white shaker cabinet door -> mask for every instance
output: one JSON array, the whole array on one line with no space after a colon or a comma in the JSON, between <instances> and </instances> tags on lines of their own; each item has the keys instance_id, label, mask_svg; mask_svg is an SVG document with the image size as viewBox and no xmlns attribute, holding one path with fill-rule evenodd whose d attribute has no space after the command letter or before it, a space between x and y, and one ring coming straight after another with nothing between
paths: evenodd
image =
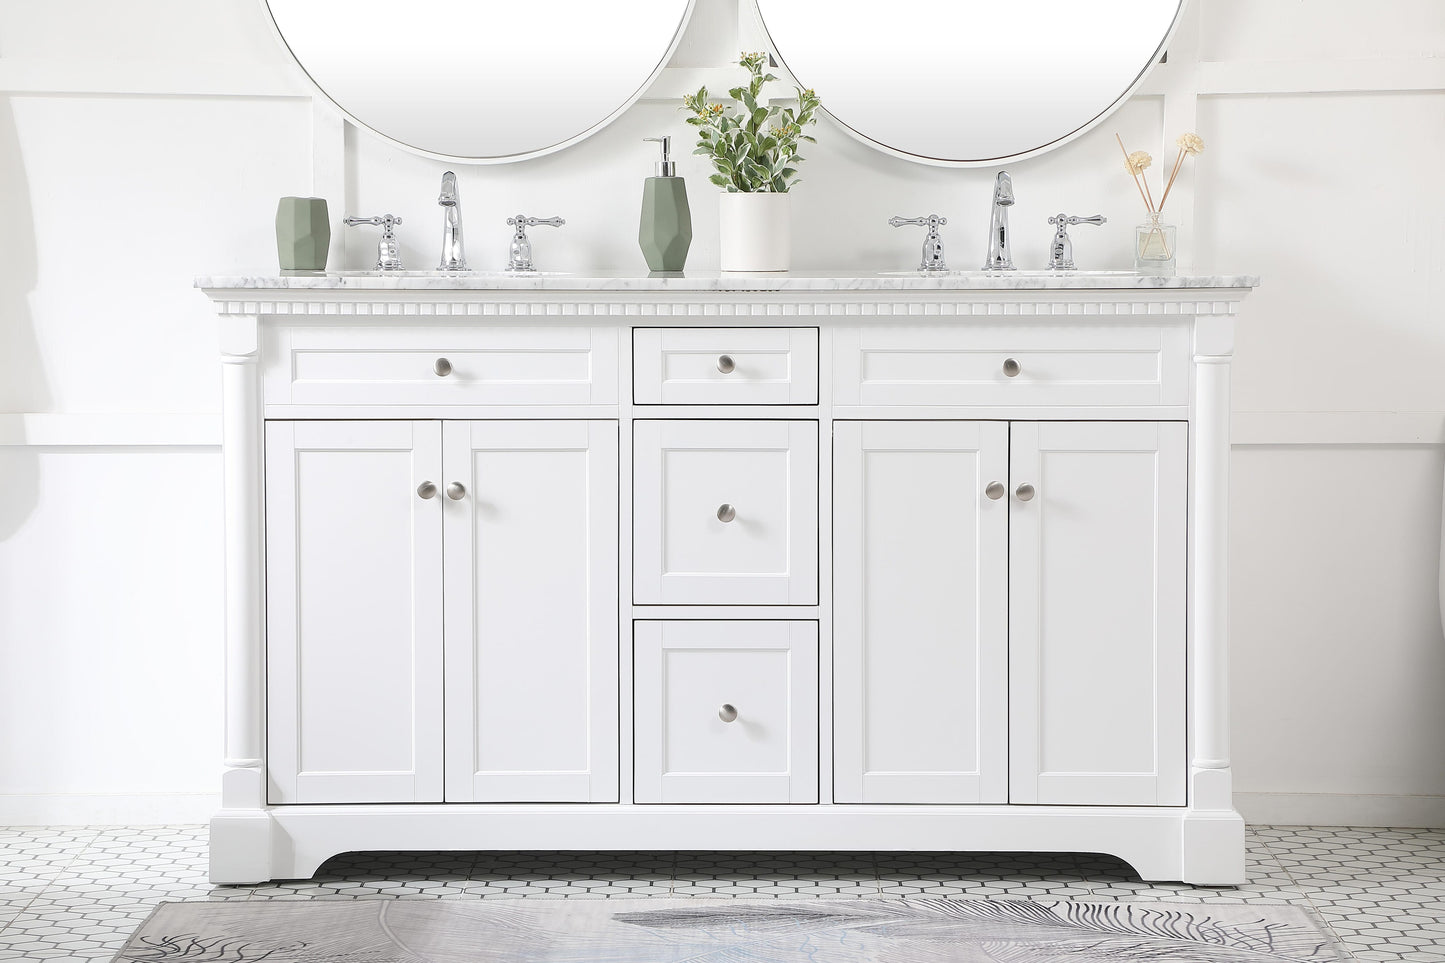
<instances>
[{"instance_id":1,"label":"white shaker cabinet door","mask_svg":"<svg viewBox=\"0 0 1445 963\"><path fill-rule=\"evenodd\" d=\"M818 602L818 502L817 421L686 421L639 420L634 423L634 601L639 604L747 604L810 605Z\"/></svg>"},{"instance_id":2,"label":"white shaker cabinet door","mask_svg":"<svg viewBox=\"0 0 1445 963\"><path fill-rule=\"evenodd\" d=\"M272 803L380 802L442 801L442 495L421 496L419 485L441 482L441 427L435 422L301 421L266 424L266 544L269 797Z\"/></svg>"},{"instance_id":3,"label":"white shaker cabinet door","mask_svg":"<svg viewBox=\"0 0 1445 963\"><path fill-rule=\"evenodd\" d=\"M834 424L835 800L841 803L1001 803L1007 800L1007 542L1009 505L1006 497L1008 425L1003 422L838 422Z\"/></svg>"},{"instance_id":4,"label":"white shaker cabinet door","mask_svg":"<svg viewBox=\"0 0 1445 963\"><path fill-rule=\"evenodd\" d=\"M1185 423L1015 423L1011 426L1010 637L1010 803L1109 805L1183 805L1185 801L1185 642L1186 620L1187 432Z\"/></svg>"},{"instance_id":5,"label":"white shaker cabinet door","mask_svg":"<svg viewBox=\"0 0 1445 963\"><path fill-rule=\"evenodd\" d=\"M448 801L586 802L618 800L618 424L614 421L458 421L445 424L445 472L440 499L445 517L446 591L446 797Z\"/></svg>"}]
</instances>

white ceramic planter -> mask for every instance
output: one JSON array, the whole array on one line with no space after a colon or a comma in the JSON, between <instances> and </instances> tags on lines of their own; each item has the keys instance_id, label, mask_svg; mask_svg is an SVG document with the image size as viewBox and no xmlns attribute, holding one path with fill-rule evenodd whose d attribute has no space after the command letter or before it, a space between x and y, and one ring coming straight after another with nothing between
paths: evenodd
<instances>
[{"instance_id":1,"label":"white ceramic planter","mask_svg":"<svg viewBox=\"0 0 1445 963\"><path fill-rule=\"evenodd\" d=\"M737 272L783 272L789 269L791 242L790 219L790 195L786 193L722 193L719 200L719 210L721 270Z\"/></svg>"}]
</instances>

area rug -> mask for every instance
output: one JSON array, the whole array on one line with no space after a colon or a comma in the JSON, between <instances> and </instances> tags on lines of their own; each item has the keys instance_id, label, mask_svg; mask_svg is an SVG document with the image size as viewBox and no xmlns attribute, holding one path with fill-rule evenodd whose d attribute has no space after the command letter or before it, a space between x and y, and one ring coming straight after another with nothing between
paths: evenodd
<instances>
[{"instance_id":1,"label":"area rug","mask_svg":"<svg viewBox=\"0 0 1445 963\"><path fill-rule=\"evenodd\" d=\"M1284 905L1186 905L1161 903L935 899L826 901L791 899L769 900L424 900L376 899L351 901L183 902L161 904L114 959L118 962L185 961L192 963L693 963L1081 963L1129 961L1156 963L1337 963L1344 958L1302 908Z\"/></svg>"}]
</instances>

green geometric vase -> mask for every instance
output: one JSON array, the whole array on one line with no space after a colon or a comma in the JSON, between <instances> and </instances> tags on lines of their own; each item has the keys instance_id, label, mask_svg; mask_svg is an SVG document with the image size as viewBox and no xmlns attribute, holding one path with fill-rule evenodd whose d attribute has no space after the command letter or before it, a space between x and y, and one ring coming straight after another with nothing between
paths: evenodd
<instances>
[{"instance_id":1,"label":"green geometric vase","mask_svg":"<svg viewBox=\"0 0 1445 963\"><path fill-rule=\"evenodd\" d=\"M279 265L283 276L294 273L311 274L325 272L331 234L326 200L322 198L282 197L279 202L276 218L276 231Z\"/></svg>"}]
</instances>

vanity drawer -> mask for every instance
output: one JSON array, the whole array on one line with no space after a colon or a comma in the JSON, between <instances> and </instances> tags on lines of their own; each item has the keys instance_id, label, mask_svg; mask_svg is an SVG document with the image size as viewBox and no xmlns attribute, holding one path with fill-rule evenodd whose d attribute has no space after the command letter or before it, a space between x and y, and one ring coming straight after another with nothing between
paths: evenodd
<instances>
[{"instance_id":1,"label":"vanity drawer","mask_svg":"<svg viewBox=\"0 0 1445 963\"><path fill-rule=\"evenodd\" d=\"M818 427L815 421L756 421L642 420L634 422L634 601L638 604L817 604L818 597Z\"/></svg>"},{"instance_id":2,"label":"vanity drawer","mask_svg":"<svg viewBox=\"0 0 1445 963\"><path fill-rule=\"evenodd\" d=\"M834 404L842 406L1170 406L1188 404L1190 351L1186 325L1017 324L976 327L963 320L956 327L844 328L834 334Z\"/></svg>"},{"instance_id":3,"label":"vanity drawer","mask_svg":"<svg viewBox=\"0 0 1445 963\"><path fill-rule=\"evenodd\" d=\"M634 798L637 803L816 803L818 799L818 623L811 621L638 621L634 634L635 770Z\"/></svg>"},{"instance_id":4,"label":"vanity drawer","mask_svg":"<svg viewBox=\"0 0 1445 963\"><path fill-rule=\"evenodd\" d=\"M532 328L414 327L402 328L295 328L275 333L275 340L267 345L264 389L268 405L617 405L619 331L611 327L538 327Z\"/></svg>"},{"instance_id":5,"label":"vanity drawer","mask_svg":"<svg viewBox=\"0 0 1445 963\"><path fill-rule=\"evenodd\" d=\"M634 402L640 405L673 404L807 405L818 403L818 328L636 328L633 333L634 371Z\"/></svg>"}]
</instances>

